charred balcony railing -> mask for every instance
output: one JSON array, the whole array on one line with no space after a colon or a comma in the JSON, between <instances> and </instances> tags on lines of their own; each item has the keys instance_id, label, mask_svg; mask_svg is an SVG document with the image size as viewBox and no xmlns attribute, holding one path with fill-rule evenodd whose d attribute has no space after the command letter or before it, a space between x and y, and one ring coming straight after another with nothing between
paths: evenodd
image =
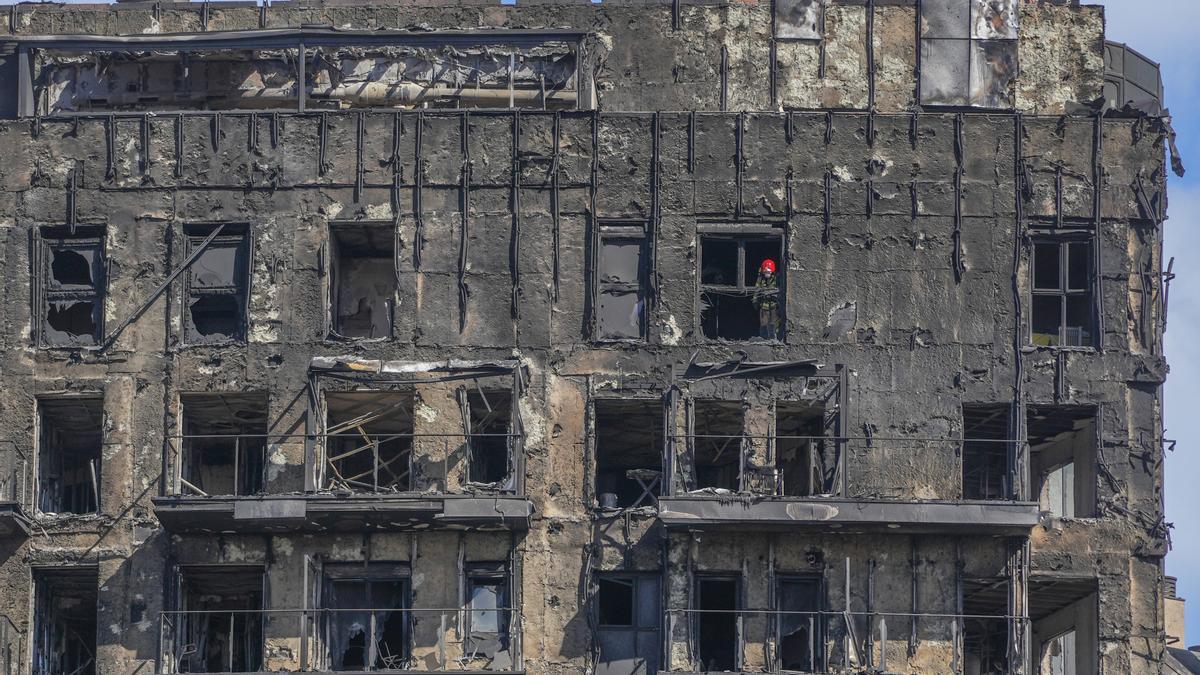
<instances>
[{"instance_id":1,"label":"charred balcony railing","mask_svg":"<svg viewBox=\"0 0 1200 675\"><path fill-rule=\"evenodd\" d=\"M392 608L233 609L165 611L160 614L160 642L162 646L158 672L164 675L188 673L315 672L449 672L470 671L517 672L523 670L520 647L523 624L521 612L514 608Z\"/></svg>"},{"instance_id":2,"label":"charred balcony railing","mask_svg":"<svg viewBox=\"0 0 1200 675\"><path fill-rule=\"evenodd\" d=\"M994 668L983 672L1008 672L1006 665L1010 659L1024 659L1022 652L1009 650L1010 639L1018 646L1031 625L1028 617L989 614L837 611L833 610L730 609L677 609L666 609L666 652L673 659L664 670L670 672L716 672L725 671L769 673L886 672L906 672L924 667L961 672L968 659Z\"/></svg>"}]
</instances>

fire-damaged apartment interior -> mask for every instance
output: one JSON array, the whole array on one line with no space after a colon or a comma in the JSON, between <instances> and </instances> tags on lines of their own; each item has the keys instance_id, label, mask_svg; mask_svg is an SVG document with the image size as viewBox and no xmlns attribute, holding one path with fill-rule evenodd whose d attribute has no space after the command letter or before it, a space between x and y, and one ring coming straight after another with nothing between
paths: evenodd
<instances>
[{"instance_id":1,"label":"fire-damaged apartment interior","mask_svg":"<svg viewBox=\"0 0 1200 675\"><path fill-rule=\"evenodd\" d=\"M0 675L321 672L635 675L721 673L1159 674L1169 643L1165 627L1162 396L1171 265L1162 259L1168 171L1183 172L1156 64L1131 47L1105 40L1103 8L1068 0L519 0L188 2L139 0L109 4L18 3L0 8L0 425Z\"/></svg>"}]
</instances>

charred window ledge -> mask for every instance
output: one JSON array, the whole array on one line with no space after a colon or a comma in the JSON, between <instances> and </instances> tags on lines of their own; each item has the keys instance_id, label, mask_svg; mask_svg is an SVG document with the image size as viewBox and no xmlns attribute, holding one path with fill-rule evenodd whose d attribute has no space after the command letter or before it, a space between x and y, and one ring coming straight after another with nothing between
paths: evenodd
<instances>
[{"instance_id":1,"label":"charred window ledge","mask_svg":"<svg viewBox=\"0 0 1200 675\"><path fill-rule=\"evenodd\" d=\"M685 497L664 497L659 500L659 517L666 527L704 528L717 529L724 527L766 529L808 527L823 529L925 533L979 532L1025 534L1040 521L1038 504L1022 502L982 502L960 501L914 502L831 499L730 498L689 496Z\"/></svg>"}]
</instances>

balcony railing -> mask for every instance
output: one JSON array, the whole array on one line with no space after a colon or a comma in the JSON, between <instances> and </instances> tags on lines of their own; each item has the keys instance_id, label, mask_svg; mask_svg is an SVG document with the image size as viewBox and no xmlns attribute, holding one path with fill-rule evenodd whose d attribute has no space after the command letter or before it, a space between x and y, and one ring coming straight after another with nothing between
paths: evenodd
<instances>
[{"instance_id":1,"label":"balcony railing","mask_svg":"<svg viewBox=\"0 0 1200 675\"><path fill-rule=\"evenodd\" d=\"M513 608L322 608L315 609L167 611L160 614L160 638L163 649L158 670L165 675L183 673L320 672L386 672L409 671L432 672L480 671L511 672L522 670L519 647L522 624L521 612Z\"/></svg>"}]
</instances>

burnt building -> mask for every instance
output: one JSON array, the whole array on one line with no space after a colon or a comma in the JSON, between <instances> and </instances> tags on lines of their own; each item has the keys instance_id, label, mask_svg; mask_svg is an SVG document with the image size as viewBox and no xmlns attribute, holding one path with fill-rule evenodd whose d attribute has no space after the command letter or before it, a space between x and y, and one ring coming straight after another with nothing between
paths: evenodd
<instances>
[{"instance_id":1,"label":"burnt building","mask_svg":"<svg viewBox=\"0 0 1200 675\"><path fill-rule=\"evenodd\" d=\"M1131 48L1105 41L1102 7L1026 0L681 0L554 2L302 0L270 3L15 4L0 11L0 463L0 665L5 673L485 672L617 675L663 672L1158 673L1164 656L1162 421L1165 175L1176 158L1156 66Z\"/></svg>"}]
</instances>

